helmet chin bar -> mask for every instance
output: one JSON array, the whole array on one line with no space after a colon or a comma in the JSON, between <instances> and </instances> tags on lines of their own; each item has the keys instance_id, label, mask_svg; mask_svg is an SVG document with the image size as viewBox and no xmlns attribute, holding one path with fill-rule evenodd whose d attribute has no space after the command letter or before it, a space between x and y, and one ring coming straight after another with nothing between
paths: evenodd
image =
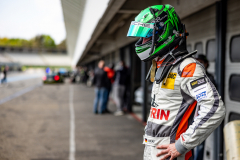
<instances>
[{"instance_id":1,"label":"helmet chin bar","mask_svg":"<svg viewBox=\"0 0 240 160\"><path fill-rule=\"evenodd\" d=\"M161 50L156 53L152 56L150 56L142 61L146 62L149 61L153 59L158 56L161 56L159 57L163 56L175 47L178 45L179 45L179 43L181 39L181 37L177 37L172 43L167 46L169 47L165 47ZM161 54L164 53L165 53L165 54Z\"/></svg>"}]
</instances>

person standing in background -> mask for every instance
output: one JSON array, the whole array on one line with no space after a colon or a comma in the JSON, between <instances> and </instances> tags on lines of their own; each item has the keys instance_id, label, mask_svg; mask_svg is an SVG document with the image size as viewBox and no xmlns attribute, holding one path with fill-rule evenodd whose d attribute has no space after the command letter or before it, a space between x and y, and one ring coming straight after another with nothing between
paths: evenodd
<instances>
[{"instance_id":1,"label":"person standing in background","mask_svg":"<svg viewBox=\"0 0 240 160\"><path fill-rule=\"evenodd\" d=\"M3 77L1 81L1 83L7 83L7 75L8 67L7 64L4 68L3 73Z\"/></svg>"},{"instance_id":2,"label":"person standing in background","mask_svg":"<svg viewBox=\"0 0 240 160\"><path fill-rule=\"evenodd\" d=\"M103 106L106 104L104 102L107 96L107 89L110 82L107 76L107 74L104 70L104 67L105 63L102 59L98 64L98 68L95 70L94 79L95 80L93 80L96 87L95 90L94 110L94 113L97 114L97 113L101 114L103 113L103 109L107 107ZM99 110L98 108L99 105Z\"/></svg>"},{"instance_id":3,"label":"person standing in background","mask_svg":"<svg viewBox=\"0 0 240 160\"><path fill-rule=\"evenodd\" d=\"M215 79L214 81L214 76L207 71L207 70L209 66L209 62L206 56L202 54L198 54L197 58L196 58L202 65L203 63L203 65L205 68L206 74L213 84L216 86Z\"/></svg>"},{"instance_id":4,"label":"person standing in background","mask_svg":"<svg viewBox=\"0 0 240 160\"><path fill-rule=\"evenodd\" d=\"M89 79L88 72L88 68L87 67L83 67L83 76L82 81L83 83L87 83L88 77Z\"/></svg>"},{"instance_id":5,"label":"person standing in background","mask_svg":"<svg viewBox=\"0 0 240 160\"><path fill-rule=\"evenodd\" d=\"M108 66L104 67L104 71L107 72L107 75L111 83L108 85L107 91L107 93L108 91L107 96L105 100L105 105L104 103L105 109L104 107L103 113L110 113L109 109L108 111L108 106L109 96L112 89L112 85L114 81L114 77L115 73L114 68L114 64L112 63Z\"/></svg>"},{"instance_id":6,"label":"person standing in background","mask_svg":"<svg viewBox=\"0 0 240 160\"><path fill-rule=\"evenodd\" d=\"M123 115L123 107L124 95L126 87L126 85L128 78L128 70L126 66L125 65L124 61L120 61L117 67L115 75L115 81L113 87L114 101L115 99L117 110L114 115L116 116L120 116Z\"/></svg>"}]
</instances>

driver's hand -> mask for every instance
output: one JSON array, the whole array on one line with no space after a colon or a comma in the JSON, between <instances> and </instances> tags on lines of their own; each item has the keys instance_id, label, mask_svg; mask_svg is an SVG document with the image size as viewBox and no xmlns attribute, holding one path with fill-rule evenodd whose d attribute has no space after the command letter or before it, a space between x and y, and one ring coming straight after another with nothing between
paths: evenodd
<instances>
[{"instance_id":1,"label":"driver's hand","mask_svg":"<svg viewBox=\"0 0 240 160\"><path fill-rule=\"evenodd\" d=\"M181 155L176 149L175 144L174 142L173 144L163 145L159 145L155 148L160 149L166 149L164 150L163 150L156 155L158 157L162 155L165 155L159 160L164 160L169 157L170 157L170 160L175 160L173 159Z\"/></svg>"}]
</instances>

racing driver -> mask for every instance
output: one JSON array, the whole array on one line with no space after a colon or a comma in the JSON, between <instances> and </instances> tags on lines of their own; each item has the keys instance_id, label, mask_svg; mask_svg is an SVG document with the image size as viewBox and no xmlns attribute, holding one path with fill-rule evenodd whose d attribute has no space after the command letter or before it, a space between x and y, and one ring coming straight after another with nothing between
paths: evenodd
<instances>
[{"instance_id":1,"label":"racing driver","mask_svg":"<svg viewBox=\"0 0 240 160\"><path fill-rule=\"evenodd\" d=\"M151 108L147 123L143 140L143 144L145 144L144 155L144 160L162 160L166 159L175 160L189 160L193 158L192 153L192 149L202 143L220 124L224 118L225 114L225 107L215 87L206 74L205 69L193 56L197 51L189 53L186 48L186 38L188 35L184 24L182 24L172 5L156 5L147 8L140 12L130 26L127 37L140 37L135 46L136 53L142 61L152 61L152 66L146 78L153 82ZM194 117L197 104L199 107L198 116Z\"/></svg>"}]
</instances>

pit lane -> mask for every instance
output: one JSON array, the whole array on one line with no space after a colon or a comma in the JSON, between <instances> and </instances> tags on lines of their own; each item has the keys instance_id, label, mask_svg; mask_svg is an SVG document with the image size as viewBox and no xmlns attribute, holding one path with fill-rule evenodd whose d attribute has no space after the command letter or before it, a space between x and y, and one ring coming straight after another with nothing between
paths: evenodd
<instances>
[{"instance_id":1,"label":"pit lane","mask_svg":"<svg viewBox=\"0 0 240 160\"><path fill-rule=\"evenodd\" d=\"M34 78L26 80L7 84L8 86L0 88L1 92L0 99L3 99L32 86L36 86L35 88L21 95L0 104L0 160L6 159L13 160L19 159L30 160L50 160L69 159L71 144L71 125L71 121L69 105L72 103L74 110L74 127L75 125L74 136L75 150L73 154L75 159L88 160L98 159L103 160L142 159L143 149L142 141L143 129L143 125L133 119L127 117L129 116L116 117L111 114L99 115L92 114L92 108L94 96L94 88L90 88L83 85L66 83L62 85L41 85L41 78ZM114 104L110 102L109 106L110 110L115 111ZM72 93L72 100L70 99Z\"/></svg>"}]
</instances>

